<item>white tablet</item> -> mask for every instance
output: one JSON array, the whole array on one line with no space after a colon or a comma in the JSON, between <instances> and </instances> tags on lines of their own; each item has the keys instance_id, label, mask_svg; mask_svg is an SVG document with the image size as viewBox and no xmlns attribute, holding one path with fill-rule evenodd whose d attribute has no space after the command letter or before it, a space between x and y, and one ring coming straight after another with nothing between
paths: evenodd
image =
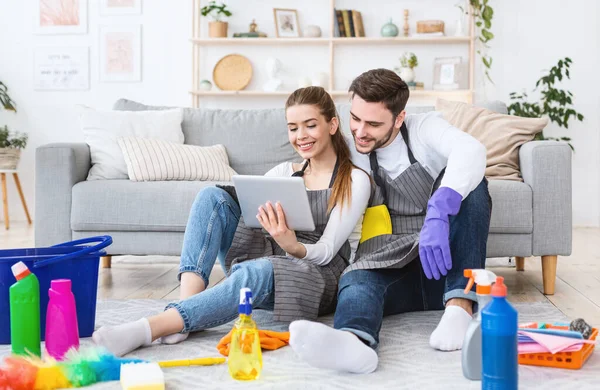
<instances>
[{"instance_id":1,"label":"white tablet","mask_svg":"<svg viewBox=\"0 0 600 390\"><path fill-rule=\"evenodd\" d=\"M301 177L271 177L252 175L234 175L232 178L245 223L247 227L263 228L256 217L259 206L264 205L269 201L275 206L276 202L280 203L284 212L288 228L295 231L314 231L315 227L304 181Z\"/></svg>"}]
</instances>

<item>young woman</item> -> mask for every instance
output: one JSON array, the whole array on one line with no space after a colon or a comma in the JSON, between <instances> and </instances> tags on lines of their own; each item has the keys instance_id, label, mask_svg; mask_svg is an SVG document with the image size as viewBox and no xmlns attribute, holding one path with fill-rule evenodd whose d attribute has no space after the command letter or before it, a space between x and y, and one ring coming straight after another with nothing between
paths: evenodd
<instances>
[{"instance_id":1,"label":"young woman","mask_svg":"<svg viewBox=\"0 0 600 390\"><path fill-rule=\"evenodd\" d=\"M267 204L259 208L257 216L268 235L244 225L239 206L229 191L216 187L206 188L199 193L192 207L185 233L180 266L180 301L169 304L161 314L113 327L103 327L94 333L92 340L120 356L160 338L162 343L171 344L183 341L189 333L221 325L237 318L239 290L248 286L253 292L253 307L273 310L275 320L290 322L297 319L312 319L334 311L339 277L348 264L356 249L361 232L362 218L371 193L371 182L368 174L352 165L349 149L339 126L339 119L333 100L322 87L309 87L296 90L290 95L286 103L289 142L304 160L302 164L287 162L275 167L265 175L278 176L301 176L305 183L316 228L314 232L294 232L286 226L284 212L280 205ZM217 257L228 276L223 282L207 290L208 280Z\"/></svg>"}]
</instances>

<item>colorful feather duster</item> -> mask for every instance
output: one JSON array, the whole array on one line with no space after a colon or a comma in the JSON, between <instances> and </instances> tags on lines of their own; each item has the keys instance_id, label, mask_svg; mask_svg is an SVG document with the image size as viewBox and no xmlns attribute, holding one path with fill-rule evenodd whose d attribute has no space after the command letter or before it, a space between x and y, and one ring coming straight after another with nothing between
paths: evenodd
<instances>
[{"instance_id":1,"label":"colorful feather duster","mask_svg":"<svg viewBox=\"0 0 600 390\"><path fill-rule=\"evenodd\" d=\"M119 380L121 364L146 362L140 359L132 359L118 358L103 349L95 348L90 348L78 351L72 350L68 352L63 361L58 362L50 358L43 360L36 357L12 356L4 358L4 366L0 368L0 390L52 390L62 388L82 387L105 381Z\"/></svg>"}]
</instances>

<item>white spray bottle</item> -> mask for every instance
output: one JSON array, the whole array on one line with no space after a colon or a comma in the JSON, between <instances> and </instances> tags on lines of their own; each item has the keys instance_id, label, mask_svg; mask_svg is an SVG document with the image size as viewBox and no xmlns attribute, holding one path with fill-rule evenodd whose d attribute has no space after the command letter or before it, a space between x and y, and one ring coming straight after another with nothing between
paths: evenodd
<instances>
[{"instance_id":1,"label":"white spray bottle","mask_svg":"<svg viewBox=\"0 0 600 390\"><path fill-rule=\"evenodd\" d=\"M466 332L462 348L462 364L463 374L467 379L474 380L481 380L482 366L482 344L481 321L481 311L491 300L491 285L496 281L496 276L493 272L483 269L465 269L464 276L470 279L465 289L465 294L470 291L474 283L477 283L476 290L478 305L478 310L477 314L470 323Z\"/></svg>"}]
</instances>

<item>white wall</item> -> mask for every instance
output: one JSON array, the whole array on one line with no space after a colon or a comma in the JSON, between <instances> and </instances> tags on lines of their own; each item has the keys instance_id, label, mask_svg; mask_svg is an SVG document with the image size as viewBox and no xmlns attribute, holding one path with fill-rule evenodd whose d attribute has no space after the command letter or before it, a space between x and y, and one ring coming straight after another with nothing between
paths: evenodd
<instances>
[{"instance_id":1,"label":"white wall","mask_svg":"<svg viewBox=\"0 0 600 390\"><path fill-rule=\"evenodd\" d=\"M108 110L117 98L125 97L147 103L190 106L191 99L187 92L191 87L191 0L143 0L142 15L101 17L97 0L89 0L88 34L79 35L34 35L32 29L33 1L0 0L0 79L8 85L20 111L16 115L0 110L0 123L30 133L30 143L20 165L20 175L31 213L34 205L34 160L36 147L49 142L83 141L72 105L83 104ZM575 225L600 226L600 115L599 36L600 7L595 0L574 0L568 3L560 0L490 0L495 10L491 55L494 59L492 74L495 86L478 82L476 99L508 99L508 93L525 88L531 90L540 74L566 55L573 59L572 76L566 87L574 93L576 109L586 116L585 122L572 124L569 130L549 133L564 133L572 137L576 151L573 156L573 185L574 221ZM202 52L202 78L210 78L211 70L218 59L231 52L247 55L253 64L255 74L249 89L259 89L265 80L264 61L269 56L276 56L285 64L284 87L289 90L296 87L299 76L328 70L328 53L326 47L235 47L210 47ZM98 25L115 23L142 23L142 81L135 83L99 83L98 70ZM33 54L36 46L90 46L90 90L79 92L41 92L33 90ZM416 76L430 86L432 76L431 63L435 56L467 55L465 44L439 47L420 45L407 48L390 46L375 47L349 46L336 49L336 89L346 88L350 80L361 72L373 67L394 67L404 49L414 51L421 61ZM377 36L381 26L391 16L402 32L404 7L410 9L411 32L415 30L415 20L428 18L445 20L448 34L453 32L458 13L453 0L409 0L401 2L390 0L371 0L368 7L360 0L337 0L337 8L361 10L368 36ZM309 0L301 3L292 0L262 1L229 0L228 4L234 12L229 31L247 31L249 22L255 17L259 30L274 36L272 7L299 9L301 27L311 24L320 25L325 35L329 34L328 0ZM241 107L282 106L283 98L222 98L203 99L205 107ZM9 180L11 220L24 219L13 183Z\"/></svg>"}]
</instances>

